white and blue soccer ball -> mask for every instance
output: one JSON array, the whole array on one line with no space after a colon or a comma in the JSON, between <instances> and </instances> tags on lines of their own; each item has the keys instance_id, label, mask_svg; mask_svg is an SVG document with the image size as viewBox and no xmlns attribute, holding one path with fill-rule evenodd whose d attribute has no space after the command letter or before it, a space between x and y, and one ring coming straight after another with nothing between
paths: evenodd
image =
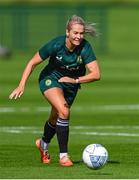
<instances>
[{"instance_id":1,"label":"white and blue soccer ball","mask_svg":"<svg viewBox=\"0 0 139 180\"><path fill-rule=\"evenodd\" d=\"M83 161L87 166L88 167L94 169L99 169L101 168L107 163L108 159L108 152L104 146L100 144L91 144L87 146L83 151L82 157Z\"/></svg>"}]
</instances>

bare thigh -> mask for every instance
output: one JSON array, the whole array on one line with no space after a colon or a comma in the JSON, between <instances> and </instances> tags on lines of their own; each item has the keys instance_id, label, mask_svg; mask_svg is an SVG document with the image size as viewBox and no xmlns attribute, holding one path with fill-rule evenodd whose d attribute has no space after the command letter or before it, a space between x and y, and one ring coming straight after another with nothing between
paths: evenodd
<instances>
[{"instance_id":1,"label":"bare thigh","mask_svg":"<svg viewBox=\"0 0 139 180\"><path fill-rule=\"evenodd\" d=\"M55 109L55 112L57 112L58 116L59 117L63 119L69 119L70 113L69 107L64 97L64 94L62 89L57 87L56 87L49 89L44 92L44 95L45 97L51 105L53 109L54 109L53 111L53 113Z\"/></svg>"}]
</instances>

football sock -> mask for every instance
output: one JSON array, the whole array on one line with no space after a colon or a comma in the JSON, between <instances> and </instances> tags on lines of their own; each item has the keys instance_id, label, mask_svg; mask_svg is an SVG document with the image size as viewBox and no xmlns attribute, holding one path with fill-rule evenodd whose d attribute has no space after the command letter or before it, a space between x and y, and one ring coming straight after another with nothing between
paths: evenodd
<instances>
[{"instance_id":1,"label":"football sock","mask_svg":"<svg viewBox=\"0 0 139 180\"><path fill-rule=\"evenodd\" d=\"M44 142L42 138L41 141L41 147L44 151L45 152L49 151L48 150L49 143Z\"/></svg>"},{"instance_id":2,"label":"football sock","mask_svg":"<svg viewBox=\"0 0 139 180\"><path fill-rule=\"evenodd\" d=\"M47 121L45 124L44 129L44 133L42 139L44 142L48 144L49 142L50 144L51 139L52 139L56 132L56 127L49 122Z\"/></svg>"},{"instance_id":3,"label":"football sock","mask_svg":"<svg viewBox=\"0 0 139 180\"><path fill-rule=\"evenodd\" d=\"M68 153L60 153L59 157L61 158L59 159L63 158L63 157L68 155Z\"/></svg>"},{"instance_id":4,"label":"football sock","mask_svg":"<svg viewBox=\"0 0 139 180\"><path fill-rule=\"evenodd\" d=\"M69 120L67 119L58 118L57 120L56 127L56 132L59 146L60 152L61 153L67 153L68 151L68 144L69 128Z\"/></svg>"}]
</instances>

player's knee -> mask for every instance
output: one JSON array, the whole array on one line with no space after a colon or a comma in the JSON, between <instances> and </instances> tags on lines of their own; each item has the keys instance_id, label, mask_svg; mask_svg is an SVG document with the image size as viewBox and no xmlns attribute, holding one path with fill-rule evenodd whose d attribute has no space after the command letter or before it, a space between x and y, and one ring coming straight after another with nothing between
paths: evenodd
<instances>
[{"instance_id":1,"label":"player's knee","mask_svg":"<svg viewBox=\"0 0 139 180\"><path fill-rule=\"evenodd\" d=\"M58 116L54 117L50 117L48 120L51 124L55 126L57 121Z\"/></svg>"},{"instance_id":2,"label":"player's knee","mask_svg":"<svg viewBox=\"0 0 139 180\"><path fill-rule=\"evenodd\" d=\"M70 110L68 105L67 104L66 102L63 107L60 109L59 113L59 117L63 118L64 119L68 119L69 118Z\"/></svg>"},{"instance_id":3,"label":"player's knee","mask_svg":"<svg viewBox=\"0 0 139 180\"><path fill-rule=\"evenodd\" d=\"M58 117L58 113L56 109L54 108L52 108L51 113L48 120L50 122L54 125L55 125Z\"/></svg>"}]
</instances>

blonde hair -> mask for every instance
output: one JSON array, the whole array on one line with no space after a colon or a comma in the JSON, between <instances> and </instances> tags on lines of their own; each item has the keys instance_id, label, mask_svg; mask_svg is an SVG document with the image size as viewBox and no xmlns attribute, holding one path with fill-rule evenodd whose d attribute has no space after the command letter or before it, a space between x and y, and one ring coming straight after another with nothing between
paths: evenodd
<instances>
[{"instance_id":1,"label":"blonde hair","mask_svg":"<svg viewBox=\"0 0 139 180\"><path fill-rule=\"evenodd\" d=\"M84 26L85 33L89 33L91 36L95 37L97 34L96 29L94 27L95 24L94 23L90 23L86 22L80 17L76 15L73 15L67 22L66 28L68 31L71 30L71 26L74 24L80 24Z\"/></svg>"}]
</instances>

